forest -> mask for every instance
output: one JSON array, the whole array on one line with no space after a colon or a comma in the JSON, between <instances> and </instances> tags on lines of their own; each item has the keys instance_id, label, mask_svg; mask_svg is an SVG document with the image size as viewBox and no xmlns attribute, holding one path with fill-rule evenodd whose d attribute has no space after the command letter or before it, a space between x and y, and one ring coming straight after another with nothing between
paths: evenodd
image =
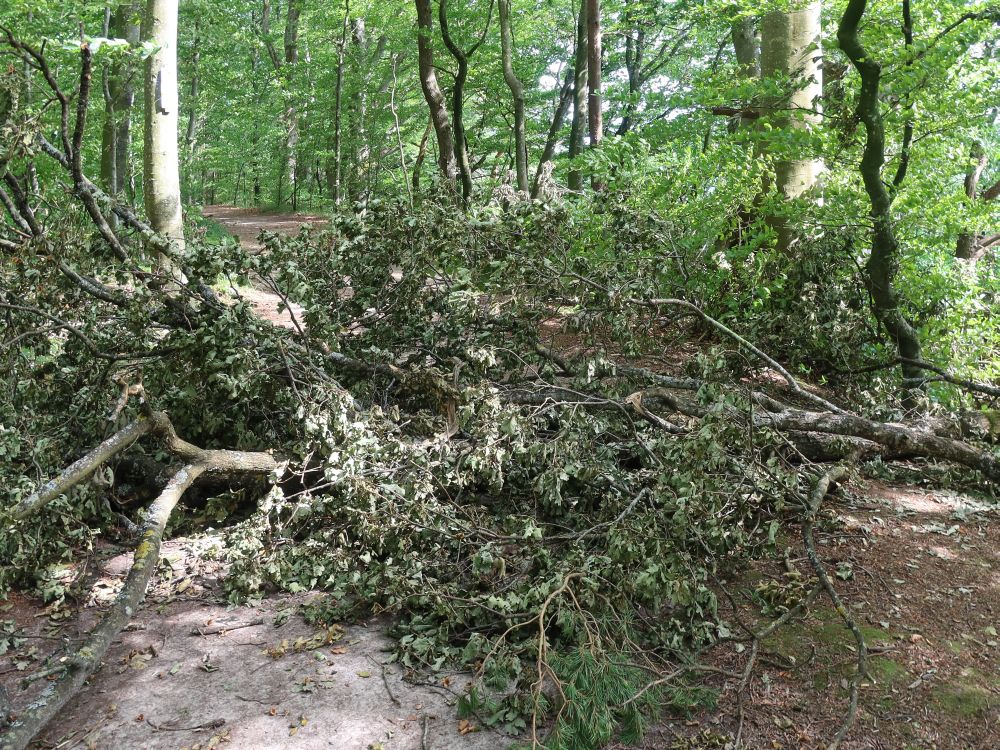
<instances>
[{"instance_id":1,"label":"forest","mask_svg":"<svg viewBox=\"0 0 1000 750\"><path fill-rule=\"evenodd\" d=\"M342 748L346 750L810 749L989 750L1000 745L1000 4L987 0L2 0L0 13L0 749Z\"/></svg>"}]
</instances>

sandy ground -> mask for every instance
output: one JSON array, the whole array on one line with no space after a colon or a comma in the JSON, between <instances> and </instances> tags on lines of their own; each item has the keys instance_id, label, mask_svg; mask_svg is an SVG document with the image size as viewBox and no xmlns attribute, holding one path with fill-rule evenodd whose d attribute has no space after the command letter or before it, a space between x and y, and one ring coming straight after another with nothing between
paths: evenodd
<instances>
[{"instance_id":1,"label":"sandy ground","mask_svg":"<svg viewBox=\"0 0 1000 750\"><path fill-rule=\"evenodd\" d=\"M373 622L365 626L309 626L298 613L299 606L314 594L271 596L256 606L229 607L221 597L221 565L201 557L205 543L181 538L165 542L157 578L142 609L108 652L101 670L40 737L37 747L106 750L171 750L220 747L273 749L414 750L502 750L510 740L457 717L455 702L469 679L463 675L438 675L421 685L404 680L404 669L390 661L386 622ZM9 660L25 666L0 675L17 714L38 693L39 682L22 691L19 678L39 670L43 657L62 640L87 630L114 596L130 564L130 553L106 559L83 598L88 606L65 621L35 601L18 599L3 617L13 617L30 636Z\"/></svg>"}]
</instances>

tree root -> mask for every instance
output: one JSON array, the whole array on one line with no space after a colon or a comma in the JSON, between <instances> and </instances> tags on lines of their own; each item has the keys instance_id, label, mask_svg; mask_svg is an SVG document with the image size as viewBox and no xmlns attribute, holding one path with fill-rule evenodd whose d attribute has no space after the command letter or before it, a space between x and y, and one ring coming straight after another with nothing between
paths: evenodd
<instances>
[{"instance_id":1,"label":"tree root","mask_svg":"<svg viewBox=\"0 0 1000 750\"><path fill-rule=\"evenodd\" d=\"M14 720L0 743L0 750L23 750L98 669L114 638L127 625L144 598L146 589L155 569L165 527L172 511L183 494L202 474L217 472L230 473L271 473L279 470L280 464L270 453L201 449L178 438L166 413L153 411L147 406L143 417L69 467L19 507L17 517L23 518L38 510L48 501L82 481L111 457L127 447L138 437L148 432L158 434L171 453L185 461L148 509L142 527L141 539L135 550L133 563L121 591L102 620L71 653L60 657L50 676L60 674L24 712Z\"/></svg>"}]
</instances>

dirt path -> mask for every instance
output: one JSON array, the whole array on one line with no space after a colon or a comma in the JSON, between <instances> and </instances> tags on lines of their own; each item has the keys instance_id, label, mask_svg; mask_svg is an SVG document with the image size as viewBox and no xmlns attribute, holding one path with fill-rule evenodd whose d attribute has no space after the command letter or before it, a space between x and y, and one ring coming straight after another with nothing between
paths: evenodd
<instances>
[{"instance_id":1,"label":"dirt path","mask_svg":"<svg viewBox=\"0 0 1000 750\"><path fill-rule=\"evenodd\" d=\"M236 237L244 248L251 252L259 252L263 247L258 238L262 231L284 234L296 234L305 223L321 227L328 222L324 217L310 214L294 214L262 213L251 209L225 205L211 205L204 208L203 215L219 224ZM285 310L282 298L261 283L250 286L233 288L230 296L234 298L238 296L253 306L260 316L278 326L293 329L302 325L303 307L291 301Z\"/></svg>"},{"instance_id":2,"label":"dirt path","mask_svg":"<svg viewBox=\"0 0 1000 750\"><path fill-rule=\"evenodd\" d=\"M275 595L254 606L229 607L223 599L219 581L224 567L207 555L212 539L174 539L164 544L157 576L142 609L110 649L100 671L39 738L38 748L113 750L170 750L223 747L259 750L338 748L344 750L503 750L510 740L457 717L455 703L468 679L463 675L439 676L429 684L418 685L405 681L403 668L388 662L390 644L383 621L360 626L322 628L307 624L299 614L300 605L318 594ZM82 597L86 605L76 613L67 608L46 608L34 600L13 597L0 619L11 619L30 636L2 658L0 688L6 688L16 714L42 689L38 683L22 691L19 678L41 669L41 659L63 639L87 631L97 620L101 606L112 601L131 563L130 552L107 559Z\"/></svg>"},{"instance_id":3,"label":"dirt path","mask_svg":"<svg viewBox=\"0 0 1000 750\"><path fill-rule=\"evenodd\" d=\"M830 513L817 534L817 551L830 567L835 585L856 619L869 646L871 679L862 682L857 723L841 750L995 750L1000 747L1000 518L997 507L956 492L864 482L827 501ZM856 669L855 642L828 600L820 598L807 617L786 626L763 644L762 658L745 695L744 748L825 749L846 715L848 680ZM644 750L723 748L739 726L734 680L717 680L719 709L661 724L646 739ZM730 585L750 592L754 600L741 615L747 619L789 579L782 565L761 564ZM740 673L747 654L729 646L711 655L716 666ZM802 574L810 573L807 560L791 559ZM787 539L793 550L802 548L799 538Z\"/></svg>"},{"instance_id":4,"label":"dirt path","mask_svg":"<svg viewBox=\"0 0 1000 750\"><path fill-rule=\"evenodd\" d=\"M263 213L253 209L220 204L203 207L203 216L219 223L239 239L242 245L253 252L262 248L258 238L262 231L284 234L296 234L302 225L308 223L314 226L321 226L327 224L327 218L318 215L297 213Z\"/></svg>"}]
</instances>

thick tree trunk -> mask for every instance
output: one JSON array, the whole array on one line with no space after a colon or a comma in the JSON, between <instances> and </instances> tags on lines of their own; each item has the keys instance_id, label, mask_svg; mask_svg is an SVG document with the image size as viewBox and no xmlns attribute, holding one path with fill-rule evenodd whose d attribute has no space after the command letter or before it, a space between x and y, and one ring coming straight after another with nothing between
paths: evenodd
<instances>
[{"instance_id":1,"label":"thick tree trunk","mask_svg":"<svg viewBox=\"0 0 1000 750\"><path fill-rule=\"evenodd\" d=\"M587 0L581 0L577 20L577 28L574 61L573 101L574 105L569 144L569 156L572 160L582 153L584 145L584 137L587 121L587 82L588 78L587 67L588 60L587 41ZM583 176L579 169L570 169L568 180L569 189L578 192L583 191Z\"/></svg>"},{"instance_id":2,"label":"thick tree trunk","mask_svg":"<svg viewBox=\"0 0 1000 750\"><path fill-rule=\"evenodd\" d=\"M144 175L143 180L145 208L153 231L170 241L177 253L184 251L184 237L180 189L178 142L178 122L179 110L177 72L177 36L178 0L148 0L143 25L143 38L157 48L147 59L145 72ZM164 253L159 253L157 259L158 270L176 279L181 279L180 272Z\"/></svg>"},{"instance_id":3,"label":"thick tree trunk","mask_svg":"<svg viewBox=\"0 0 1000 750\"><path fill-rule=\"evenodd\" d=\"M421 85L430 113L437 140L439 169L446 182L453 185L457 175L457 169L451 121L448 114L444 95L438 83L434 67L432 33L432 23L431 0L415 0L418 30L418 63Z\"/></svg>"},{"instance_id":4,"label":"thick tree trunk","mask_svg":"<svg viewBox=\"0 0 1000 750\"><path fill-rule=\"evenodd\" d=\"M514 108L514 132L516 177L518 189L524 193L529 191L528 178L524 89L513 68L513 43L510 16L511 0L499 0L499 18L501 34L501 48L504 77L512 96Z\"/></svg>"},{"instance_id":5,"label":"thick tree trunk","mask_svg":"<svg viewBox=\"0 0 1000 750\"><path fill-rule=\"evenodd\" d=\"M918 333L905 318L900 307L900 302L893 285L899 262L899 249L893 228L891 210L892 196L882 178L882 169L885 159L885 129L880 110L879 94L881 66L864 47L859 37L858 27L866 9L866 0L850 0L840 23L837 36L840 46L859 74L862 83L856 112L865 127L866 137L860 171L871 205L872 233L872 248L866 267L867 280L876 316L894 341L901 360L921 360L921 353ZM905 387L922 381L922 370L904 362L902 369Z\"/></svg>"},{"instance_id":6,"label":"thick tree trunk","mask_svg":"<svg viewBox=\"0 0 1000 750\"><path fill-rule=\"evenodd\" d=\"M764 17L761 32L760 68L763 77L778 77L789 76L797 81L790 98L773 103L772 120L782 128L806 128L819 124L818 109L822 95L822 72L819 64L821 31L820 2L811 2L794 10L770 12ZM776 165L776 187L788 198L799 197L815 185L823 166L821 160L807 159L780 159Z\"/></svg>"},{"instance_id":7,"label":"thick tree trunk","mask_svg":"<svg viewBox=\"0 0 1000 750\"><path fill-rule=\"evenodd\" d=\"M779 128L803 129L818 125L820 104L822 96L822 71L820 66L821 4L814 1L785 11L772 11L765 15L761 29L760 71L765 78L791 77L796 82L790 96L770 103L771 122ZM794 199L804 195L814 187L823 168L822 161L811 158L791 158L783 156L775 162L775 187L786 199ZM770 221L777 234L779 250L789 251L794 241L794 230L784 218L773 217Z\"/></svg>"}]
</instances>

